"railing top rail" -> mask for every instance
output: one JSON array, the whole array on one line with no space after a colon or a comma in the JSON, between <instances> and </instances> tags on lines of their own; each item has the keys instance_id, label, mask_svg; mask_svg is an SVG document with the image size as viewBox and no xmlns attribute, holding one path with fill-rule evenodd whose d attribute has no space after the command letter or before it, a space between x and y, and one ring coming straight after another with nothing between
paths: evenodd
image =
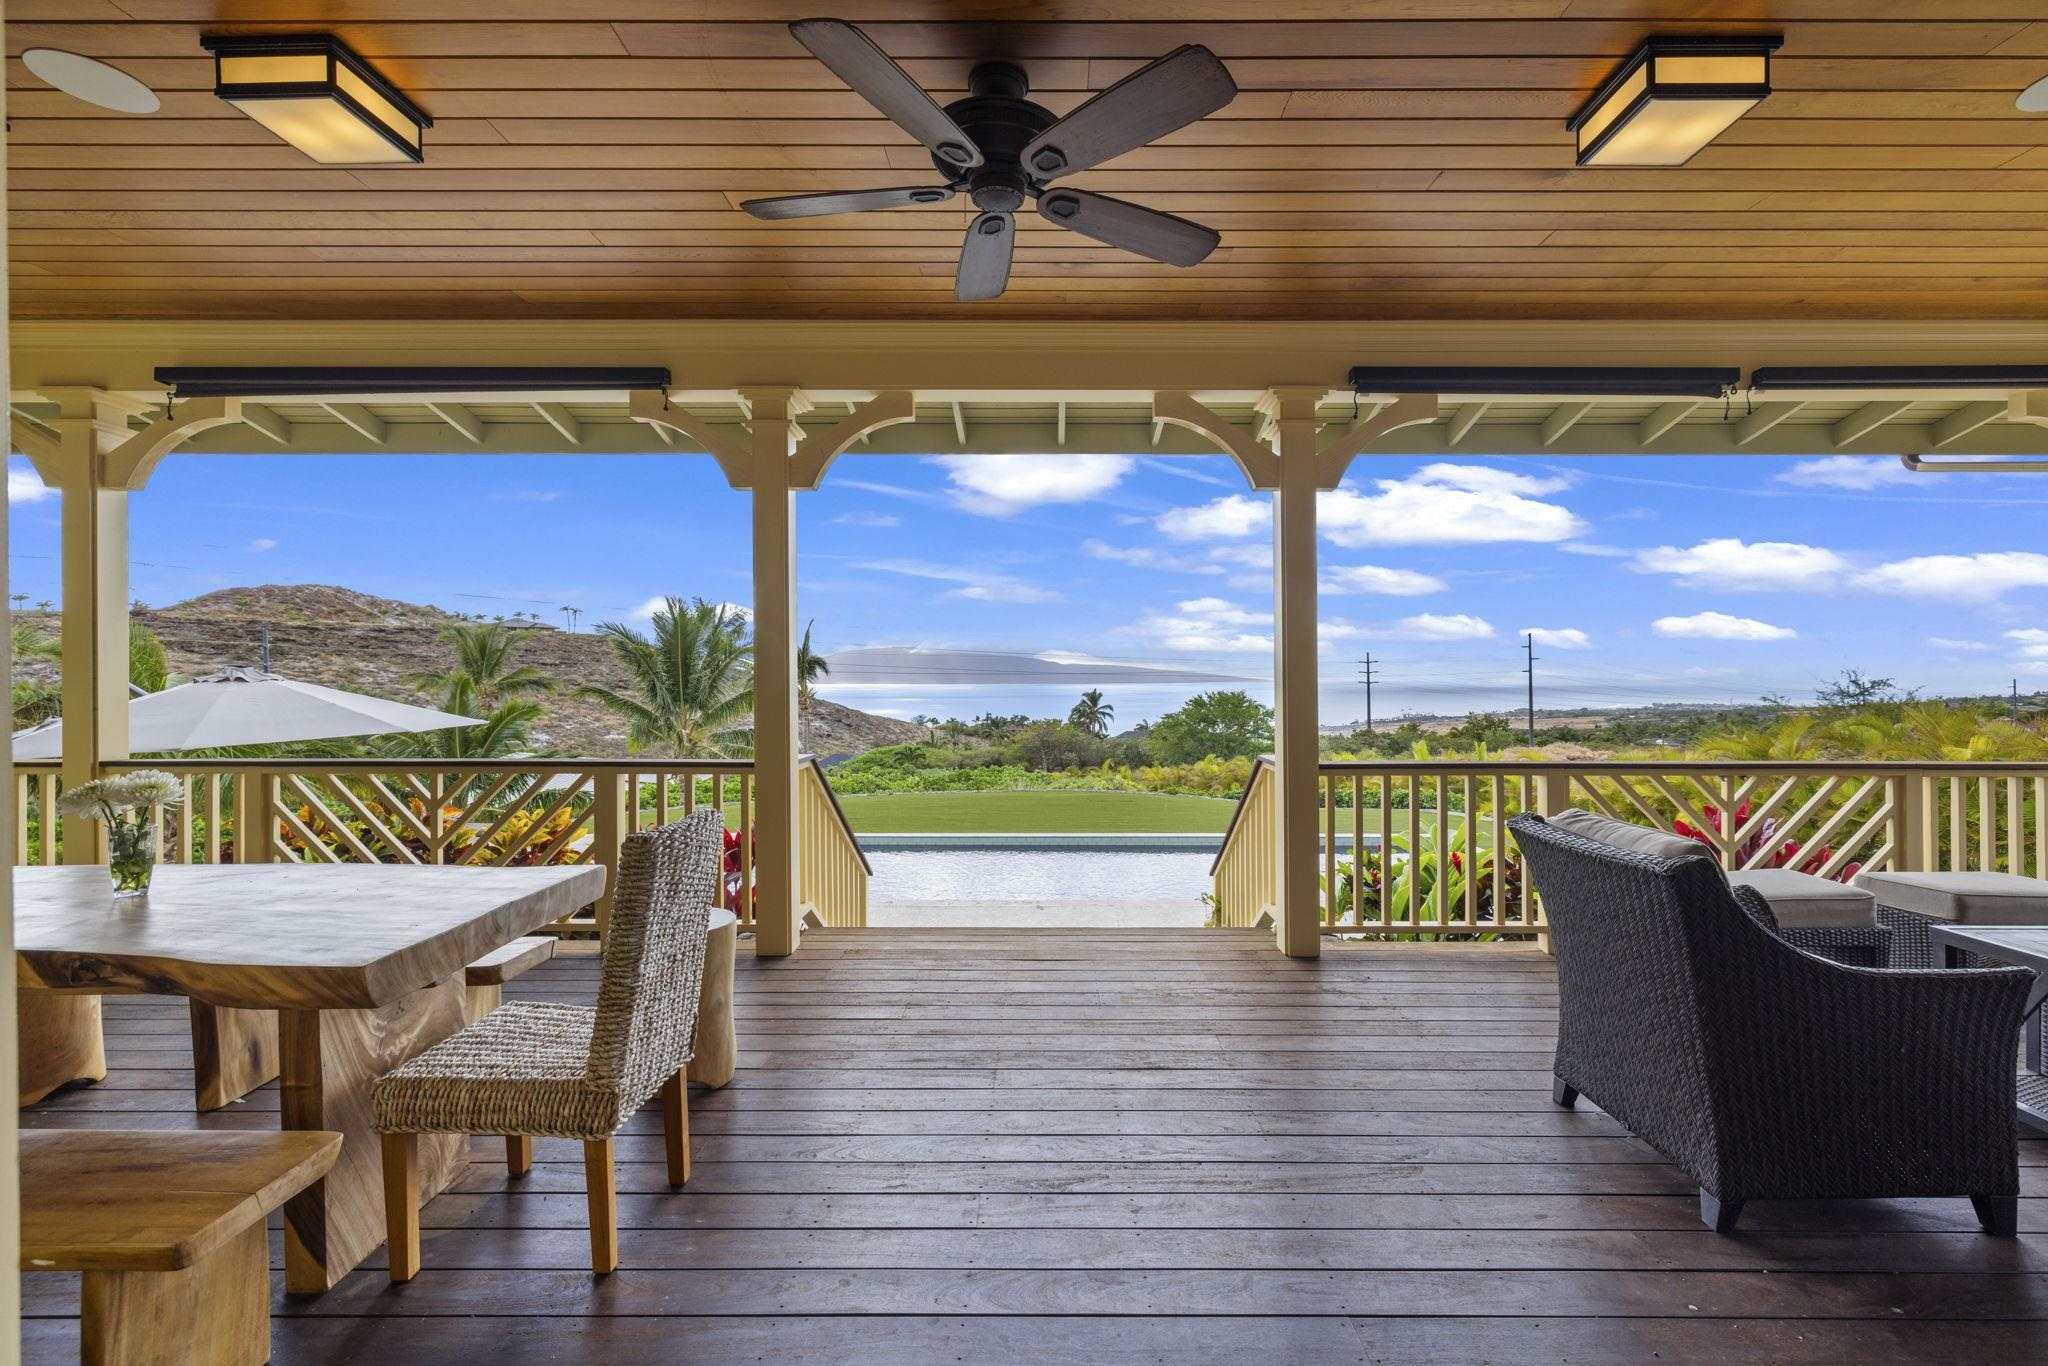
<instances>
[{"instance_id":1,"label":"railing top rail","mask_svg":"<svg viewBox=\"0 0 2048 1366\"><path fill-rule=\"evenodd\" d=\"M619 773L623 775L752 773L756 767L752 760L710 759L598 759L509 757L489 760L275 758L253 759L130 759L105 761L103 767L117 772L151 767L173 773L247 772L310 769L334 773L461 773L492 774L513 771L547 774ZM60 766L54 761L14 764L15 770L55 771Z\"/></svg>"},{"instance_id":2,"label":"railing top rail","mask_svg":"<svg viewBox=\"0 0 2048 1366\"><path fill-rule=\"evenodd\" d=\"M1241 818L1260 775L1261 770L1276 768L1276 759L1270 755L1255 756L1246 785L1235 806L1209 870L1211 877L1215 875L1230 847Z\"/></svg>"},{"instance_id":3,"label":"railing top rail","mask_svg":"<svg viewBox=\"0 0 2048 1366\"><path fill-rule=\"evenodd\" d=\"M872 876L873 868L856 832L848 820L823 766L814 755L805 754L798 757L800 764L806 765L817 777L837 822L865 872Z\"/></svg>"},{"instance_id":4,"label":"railing top rail","mask_svg":"<svg viewBox=\"0 0 2048 1366\"><path fill-rule=\"evenodd\" d=\"M1523 774L1536 775L1674 773L1725 773L1732 772L1907 775L1923 773L1975 775L2032 772L2048 774L2048 761L1816 760L1660 760L1652 758L1623 760L1551 761L1499 760L1323 760L1319 766L1320 773L1395 774Z\"/></svg>"}]
</instances>

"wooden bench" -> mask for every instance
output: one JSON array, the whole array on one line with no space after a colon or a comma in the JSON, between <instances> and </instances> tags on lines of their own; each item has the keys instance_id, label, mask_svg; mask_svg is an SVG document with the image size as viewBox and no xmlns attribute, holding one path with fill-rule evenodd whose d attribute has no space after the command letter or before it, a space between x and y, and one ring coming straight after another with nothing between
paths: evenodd
<instances>
[{"instance_id":1,"label":"wooden bench","mask_svg":"<svg viewBox=\"0 0 2048 1366\"><path fill-rule=\"evenodd\" d=\"M186 1133L98 1131L29 1131L20 1135L21 1261L23 1271L81 1271L82 1360L89 1366L171 1366L172 1362L256 1366L270 1359L270 1261L265 1221L269 1213L330 1171L342 1146L340 1134L319 1131Z\"/></svg>"},{"instance_id":2,"label":"wooden bench","mask_svg":"<svg viewBox=\"0 0 2048 1366\"><path fill-rule=\"evenodd\" d=\"M558 940L554 936L542 935L515 939L470 964L465 969L466 992L466 1021L472 1023L501 1003L503 985L553 957Z\"/></svg>"},{"instance_id":3,"label":"wooden bench","mask_svg":"<svg viewBox=\"0 0 2048 1366\"><path fill-rule=\"evenodd\" d=\"M194 1000L190 1006L196 1108L204 1112L224 1107L280 1075L278 1022L275 1012L231 1009ZM503 984L551 957L557 940L550 935L516 939L470 964L466 970L466 1021L471 1022L500 1003ZM23 1083L24 1105L32 1098L26 1078ZM78 998L90 1001L97 1012L97 998Z\"/></svg>"}]
</instances>

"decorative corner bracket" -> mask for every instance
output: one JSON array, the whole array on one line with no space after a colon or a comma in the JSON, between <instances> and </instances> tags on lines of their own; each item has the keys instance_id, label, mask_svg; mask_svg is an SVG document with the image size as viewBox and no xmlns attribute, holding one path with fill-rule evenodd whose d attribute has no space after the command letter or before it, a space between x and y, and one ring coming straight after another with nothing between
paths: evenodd
<instances>
[{"instance_id":1,"label":"decorative corner bracket","mask_svg":"<svg viewBox=\"0 0 2048 1366\"><path fill-rule=\"evenodd\" d=\"M885 427L915 421L915 394L908 389L882 392L859 406L831 428L805 435L798 443L790 458L790 481L793 489L817 490L832 461L854 443Z\"/></svg>"},{"instance_id":2,"label":"decorative corner bracket","mask_svg":"<svg viewBox=\"0 0 2048 1366\"><path fill-rule=\"evenodd\" d=\"M128 437L105 455L102 468L102 485L108 488L138 491L144 488L157 465L172 451L203 432L217 427L241 424L246 419L241 398L218 396L189 399L167 410L145 428Z\"/></svg>"},{"instance_id":3,"label":"decorative corner bracket","mask_svg":"<svg viewBox=\"0 0 2048 1366\"><path fill-rule=\"evenodd\" d=\"M1254 490L1271 491L1279 488L1279 457L1249 432L1224 418L1183 391L1158 391L1153 394L1152 411L1155 423L1167 423L1194 431L1207 437L1234 460Z\"/></svg>"},{"instance_id":4,"label":"decorative corner bracket","mask_svg":"<svg viewBox=\"0 0 2048 1366\"><path fill-rule=\"evenodd\" d=\"M629 399L629 417L657 428L667 428L699 446L716 460L733 488L750 488L748 452L732 442L723 432L680 407L671 406L666 394L659 390L632 390Z\"/></svg>"},{"instance_id":5,"label":"decorative corner bracket","mask_svg":"<svg viewBox=\"0 0 2048 1366\"><path fill-rule=\"evenodd\" d=\"M1395 430L1433 422L1439 417L1439 398L1433 394L1412 393L1400 395L1321 447L1317 457L1317 487L1330 491L1341 484L1353 459L1378 439Z\"/></svg>"}]
</instances>

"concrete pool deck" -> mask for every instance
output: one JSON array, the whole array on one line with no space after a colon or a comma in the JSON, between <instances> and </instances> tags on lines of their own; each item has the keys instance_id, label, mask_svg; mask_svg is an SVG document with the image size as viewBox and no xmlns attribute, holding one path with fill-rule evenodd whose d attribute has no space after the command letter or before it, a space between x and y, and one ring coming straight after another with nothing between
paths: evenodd
<instances>
[{"instance_id":1,"label":"concrete pool deck","mask_svg":"<svg viewBox=\"0 0 2048 1366\"><path fill-rule=\"evenodd\" d=\"M870 928L1091 928L1095 929L1202 928L1208 911L1198 903L1174 901L1142 902L1126 901L992 900L965 902L869 902L867 921Z\"/></svg>"}]
</instances>

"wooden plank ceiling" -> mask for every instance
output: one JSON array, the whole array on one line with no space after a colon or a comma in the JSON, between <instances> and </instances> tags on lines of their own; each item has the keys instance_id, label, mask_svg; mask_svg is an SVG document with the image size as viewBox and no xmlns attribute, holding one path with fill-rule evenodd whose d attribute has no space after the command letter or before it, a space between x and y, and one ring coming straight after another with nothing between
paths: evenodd
<instances>
[{"instance_id":1,"label":"wooden plank ceiling","mask_svg":"<svg viewBox=\"0 0 2048 1366\"><path fill-rule=\"evenodd\" d=\"M493 0L10 0L7 33L12 304L19 317L806 316L1516 318L2036 318L2048 316L2048 116L2019 113L2014 95L2048 72L2048 0L1088 0L1047 6L931 0ZM952 266L970 211L948 206L796 222L758 223L734 207L744 197L919 182L930 159L790 40L782 21L823 11L859 22L943 103L960 95L973 61L1002 57L1028 66L1040 100L1058 113L1180 42L1205 42L1227 62L1244 93L1224 113L1074 181L1214 225L1224 246L1191 272L1150 264L1023 217L1009 294L988 305L952 301ZM424 167L320 168L214 98L202 32L320 30L338 32L435 116ZM1690 165L1674 170L1575 170L1564 118L1646 33L1783 31L1772 96ZM112 61L161 92L163 110L146 118L106 113L48 88L17 57L33 45L70 49Z\"/></svg>"}]
</instances>

